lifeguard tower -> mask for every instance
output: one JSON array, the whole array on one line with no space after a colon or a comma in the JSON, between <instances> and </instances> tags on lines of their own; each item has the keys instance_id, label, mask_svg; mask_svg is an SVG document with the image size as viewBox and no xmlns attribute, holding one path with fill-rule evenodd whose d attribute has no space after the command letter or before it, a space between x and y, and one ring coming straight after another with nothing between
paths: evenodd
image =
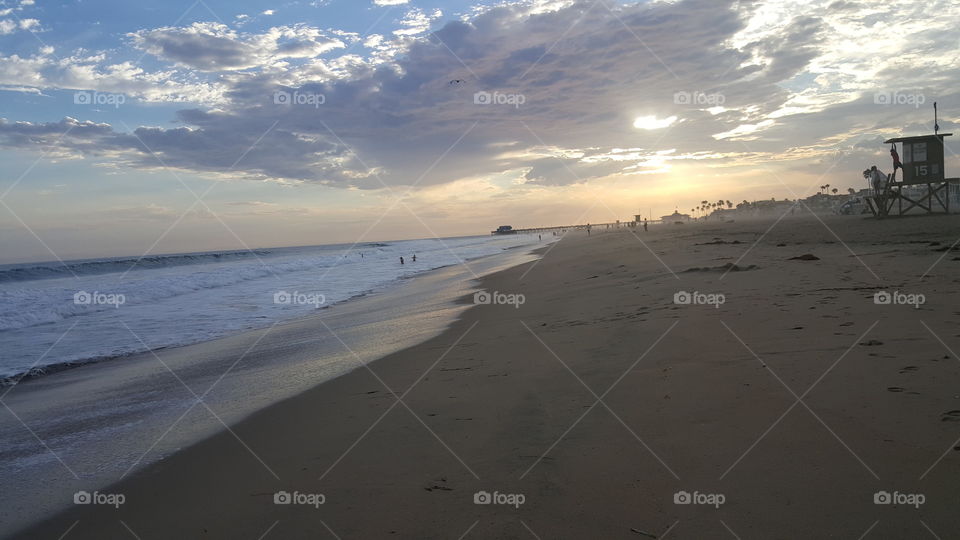
<instances>
[{"instance_id":1,"label":"lifeguard tower","mask_svg":"<svg viewBox=\"0 0 960 540\"><path fill-rule=\"evenodd\" d=\"M867 202L872 213L879 218L904 215L914 208L919 208L929 213L950 213L950 184L959 182L960 178L946 178L944 163L945 148L943 139L953 134L938 134L939 127L935 119L935 133L931 135L893 138L883 142L891 145L891 153L894 157L894 172L890 174L884 187L872 197L867 197ZM899 142L902 146L902 150L899 154L902 158L902 166L896 163L896 146ZM899 166L902 170L902 180L898 182L896 178L896 170Z\"/></svg>"}]
</instances>

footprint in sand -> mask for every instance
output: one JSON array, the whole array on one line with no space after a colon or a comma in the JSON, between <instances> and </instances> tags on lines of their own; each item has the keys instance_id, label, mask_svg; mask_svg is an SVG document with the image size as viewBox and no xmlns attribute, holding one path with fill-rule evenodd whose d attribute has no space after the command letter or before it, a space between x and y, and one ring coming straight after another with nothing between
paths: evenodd
<instances>
[{"instance_id":1,"label":"footprint in sand","mask_svg":"<svg viewBox=\"0 0 960 540\"><path fill-rule=\"evenodd\" d=\"M960 410L952 410L941 414L942 416L941 421L951 421L953 422L960 421Z\"/></svg>"},{"instance_id":2,"label":"footprint in sand","mask_svg":"<svg viewBox=\"0 0 960 540\"><path fill-rule=\"evenodd\" d=\"M453 491L453 488L448 487L447 485L442 485L447 482L447 478L443 477L427 486L423 487L427 491Z\"/></svg>"},{"instance_id":3,"label":"footprint in sand","mask_svg":"<svg viewBox=\"0 0 960 540\"><path fill-rule=\"evenodd\" d=\"M691 272L733 272L746 271L758 269L757 265L751 265L744 267L742 267L732 263L725 263L724 265L713 267L692 267L683 271L684 273Z\"/></svg>"},{"instance_id":4,"label":"footprint in sand","mask_svg":"<svg viewBox=\"0 0 960 540\"><path fill-rule=\"evenodd\" d=\"M696 244L694 245L717 245L732 244L734 245L742 243L739 240L727 241L717 238L716 237L713 241Z\"/></svg>"},{"instance_id":5,"label":"footprint in sand","mask_svg":"<svg viewBox=\"0 0 960 540\"><path fill-rule=\"evenodd\" d=\"M907 366L900 369L899 373L902 374L910 372L914 372L918 370L919 368L915 366Z\"/></svg>"},{"instance_id":6,"label":"footprint in sand","mask_svg":"<svg viewBox=\"0 0 960 540\"><path fill-rule=\"evenodd\" d=\"M892 387L888 387L887 390L891 392L898 393L903 392L905 389L902 387L898 387L894 386Z\"/></svg>"}]
</instances>

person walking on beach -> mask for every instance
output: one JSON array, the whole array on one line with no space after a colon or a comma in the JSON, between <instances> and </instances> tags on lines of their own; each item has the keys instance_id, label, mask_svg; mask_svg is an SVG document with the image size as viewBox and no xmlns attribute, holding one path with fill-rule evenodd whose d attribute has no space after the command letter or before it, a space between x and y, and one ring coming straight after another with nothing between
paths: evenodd
<instances>
[{"instance_id":1,"label":"person walking on beach","mask_svg":"<svg viewBox=\"0 0 960 540\"><path fill-rule=\"evenodd\" d=\"M643 226L645 232L648 231L648 225L646 217L645 219L644 217Z\"/></svg>"},{"instance_id":2,"label":"person walking on beach","mask_svg":"<svg viewBox=\"0 0 960 540\"><path fill-rule=\"evenodd\" d=\"M404 259L401 255L400 260L400 264L403 265L404 263Z\"/></svg>"}]
</instances>

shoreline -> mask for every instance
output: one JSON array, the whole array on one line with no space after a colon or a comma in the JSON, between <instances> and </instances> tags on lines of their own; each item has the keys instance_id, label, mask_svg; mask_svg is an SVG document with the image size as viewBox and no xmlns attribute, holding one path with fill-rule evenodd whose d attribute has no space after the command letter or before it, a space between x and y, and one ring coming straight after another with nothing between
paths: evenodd
<instances>
[{"instance_id":1,"label":"shoreline","mask_svg":"<svg viewBox=\"0 0 960 540\"><path fill-rule=\"evenodd\" d=\"M184 346L162 348L126 356L117 361L88 363L4 387L11 392L5 398L18 417L4 417L0 427L11 436L1 454L8 480L0 536L11 533L11 523L28 524L27 516L67 509L62 496L80 488L90 491L110 484L157 459L162 460L265 407L360 368L359 360L366 362L442 332L465 307L459 304L460 290L471 285L467 268L448 265L402 279L385 291L338 303L335 309L327 309L264 327ZM470 268L481 274L534 257L535 245L469 260ZM217 413L216 420L201 406L189 409L199 394ZM112 432L112 426L131 426L130 436ZM39 445L30 433L35 431L45 444ZM27 462L27 469L14 468L17 462ZM330 332L338 332L342 342L332 338ZM18 419L30 425L30 431L24 430ZM59 490L42 486L64 486ZM35 462L44 468L37 472Z\"/></svg>"},{"instance_id":2,"label":"shoreline","mask_svg":"<svg viewBox=\"0 0 960 540\"><path fill-rule=\"evenodd\" d=\"M246 329L197 341L171 345L167 345L119 354L92 358L49 365L32 369L27 372L0 378L0 390L47 376L78 368L111 362L133 357L148 357L162 351L185 348L197 345L206 344L264 330L273 325L267 324L262 326ZM320 310L327 310L371 295L388 293L392 289L402 286L406 280L417 279L431 272L441 270L454 265L447 265L424 271L424 273L411 276L402 276L382 290L378 291L373 289L354 295L346 299L318 308ZM316 317L317 313L302 314L286 319L275 321L274 325L280 324L297 323Z\"/></svg>"},{"instance_id":3,"label":"shoreline","mask_svg":"<svg viewBox=\"0 0 960 540\"><path fill-rule=\"evenodd\" d=\"M163 350L182 348L232 337L241 334L260 331L271 326L271 324L264 324L260 326L252 327L194 341L173 344L117 354L93 357L36 367L24 372L6 376L0 376L0 391L18 384L46 376L89 365L115 361L136 356L150 355ZM318 309L325 310L375 294L383 294L401 286L409 280L420 278L432 272L440 271L458 264L451 263L425 270L418 274L398 276L395 281L376 288L372 288L323 306ZM291 323L315 317L317 313L307 313L293 316L289 318L273 321L273 325ZM503 254L518 249L525 249L529 251L537 249L531 245L503 247ZM463 259L465 263L499 255L495 254ZM176 254L164 256L175 256L196 255L192 254ZM463 238L472 238L480 236L468 236ZM297 248L314 246L294 246Z\"/></svg>"},{"instance_id":4,"label":"shoreline","mask_svg":"<svg viewBox=\"0 0 960 540\"><path fill-rule=\"evenodd\" d=\"M960 528L952 479L960 472L960 463L948 454L956 435L949 412L960 407L955 387L960 366L933 332L950 345L959 329L943 315L959 300L950 260L916 239L952 242L960 220L953 217L900 223L829 218L842 240L813 220L796 220L764 233L766 223L717 224L651 232L639 242L628 231L573 237L546 249L541 259L484 276L481 289L526 295L522 306L480 305L468 309L443 333L257 412L237 424L110 487L127 498L123 506L79 505L23 532L31 537L97 538L135 533L142 536L409 537L581 537L635 538L639 534L691 538L737 536L792 539L800 529L812 537L909 537L924 533L922 523L942 535ZM872 301L874 288L908 287L928 295L923 306L879 306ZM923 507L877 505L873 496L881 491L924 494ZM684 305L673 296L684 291L725 294L723 305ZM474 504L480 492L524 496L521 504ZM323 504L273 504L280 493L324 496ZM681 493L724 496L720 505L675 504ZM817 260L792 260L810 252ZM728 262L742 269L727 273Z\"/></svg>"},{"instance_id":5,"label":"shoreline","mask_svg":"<svg viewBox=\"0 0 960 540\"><path fill-rule=\"evenodd\" d=\"M343 254L344 246L319 246L278 250L257 257L223 256L219 253L162 257L141 270L127 275L131 262L94 261L94 268L73 268L74 278L38 279L38 270L15 276L24 280L1 283L0 294L9 299L1 316L3 341L9 350L0 363L0 378L6 386L27 374L32 378L78 365L115 360L135 354L208 341L311 315L316 309L351 301L360 295L385 291L429 270L503 252L503 248L518 244L536 245L536 237L529 236L508 240L474 236L448 240L451 244L428 239L359 248L355 253ZM418 251L424 260L418 264L398 265L396 256ZM303 297L277 299L278 292L307 291ZM48 271L70 274L70 266L47 267ZM104 269L113 269L113 273L101 274ZM183 319L193 319L190 324L182 324Z\"/></svg>"}]
</instances>

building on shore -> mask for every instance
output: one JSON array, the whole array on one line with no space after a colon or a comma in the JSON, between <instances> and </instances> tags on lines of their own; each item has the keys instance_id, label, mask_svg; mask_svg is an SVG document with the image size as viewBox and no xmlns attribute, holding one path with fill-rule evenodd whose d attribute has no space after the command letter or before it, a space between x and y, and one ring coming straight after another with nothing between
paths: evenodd
<instances>
[{"instance_id":1,"label":"building on shore","mask_svg":"<svg viewBox=\"0 0 960 540\"><path fill-rule=\"evenodd\" d=\"M682 214L675 210L672 214L661 217L661 222L665 224L678 223L685 223L691 221L691 216L687 214Z\"/></svg>"}]
</instances>

